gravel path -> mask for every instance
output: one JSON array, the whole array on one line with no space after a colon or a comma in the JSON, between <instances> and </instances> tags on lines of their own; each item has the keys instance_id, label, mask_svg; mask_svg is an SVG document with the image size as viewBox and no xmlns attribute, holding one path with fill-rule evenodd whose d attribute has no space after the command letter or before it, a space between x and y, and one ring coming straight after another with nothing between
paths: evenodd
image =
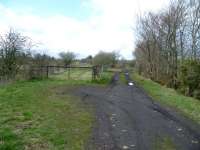
<instances>
[{"instance_id":1,"label":"gravel path","mask_svg":"<svg viewBox=\"0 0 200 150\"><path fill-rule=\"evenodd\" d=\"M164 108L157 104L153 103L150 97L140 88L136 86L133 81L133 86L124 85L116 82L120 77L116 73L112 81L114 82L111 86L107 88L98 87L83 87L77 90L80 96L82 96L84 101L93 105L96 109L96 125L94 129L93 139L90 141L97 145L95 149L100 150L121 150L125 149L136 150L161 150L158 145L167 139L179 150L200 150L200 140L199 131L195 130L188 121L171 110ZM131 82L131 80L128 76L128 72L126 72L125 75L128 81ZM94 150L94 148L90 148L86 148L89 149Z\"/></svg>"}]
</instances>

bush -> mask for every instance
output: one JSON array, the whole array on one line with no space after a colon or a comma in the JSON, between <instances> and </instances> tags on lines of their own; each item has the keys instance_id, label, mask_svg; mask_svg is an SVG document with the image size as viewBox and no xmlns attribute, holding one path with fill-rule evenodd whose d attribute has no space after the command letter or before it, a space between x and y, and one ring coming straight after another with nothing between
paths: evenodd
<instances>
[{"instance_id":1,"label":"bush","mask_svg":"<svg viewBox=\"0 0 200 150\"><path fill-rule=\"evenodd\" d=\"M102 84L109 84L111 81L112 76L111 73L106 72L108 73L103 73L99 79L93 80L93 83Z\"/></svg>"},{"instance_id":2,"label":"bush","mask_svg":"<svg viewBox=\"0 0 200 150\"><path fill-rule=\"evenodd\" d=\"M200 89L196 89L198 90L194 90L193 94L194 98L199 99L200 101Z\"/></svg>"},{"instance_id":3,"label":"bush","mask_svg":"<svg viewBox=\"0 0 200 150\"><path fill-rule=\"evenodd\" d=\"M188 89L188 92L187 92L189 96L194 96L195 94L198 98L198 91L200 91L200 62L198 61L190 60L188 60L184 62L181 67L181 71L179 81L180 82L180 86L179 88L183 87L187 87L184 89Z\"/></svg>"}]
</instances>

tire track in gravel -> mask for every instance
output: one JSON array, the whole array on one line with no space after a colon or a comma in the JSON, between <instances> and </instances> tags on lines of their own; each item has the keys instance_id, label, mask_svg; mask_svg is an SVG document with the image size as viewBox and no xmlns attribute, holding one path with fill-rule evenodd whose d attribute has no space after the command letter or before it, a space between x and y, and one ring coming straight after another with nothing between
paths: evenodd
<instances>
[{"instance_id":1,"label":"tire track in gravel","mask_svg":"<svg viewBox=\"0 0 200 150\"><path fill-rule=\"evenodd\" d=\"M136 150L157 150L155 143L162 138L169 137L178 150L200 150L200 137L199 131L191 127L189 122L187 125L187 120L184 120L182 116L177 115L175 112L163 107L158 104L154 103L150 97L141 89L133 83L133 86L130 86L117 83L117 80L113 80L113 84L107 88L97 87L82 87L77 89L75 93L84 98L86 102L91 104L95 107L96 111L96 124L94 128L93 138L90 141L96 145L96 150L121 150L125 149ZM116 73L112 79L119 79L118 75L120 74ZM87 150L94 150L94 148L89 148L88 146ZM128 78L128 82L132 82L129 76ZM128 72L124 73L127 76Z\"/></svg>"}]
</instances>

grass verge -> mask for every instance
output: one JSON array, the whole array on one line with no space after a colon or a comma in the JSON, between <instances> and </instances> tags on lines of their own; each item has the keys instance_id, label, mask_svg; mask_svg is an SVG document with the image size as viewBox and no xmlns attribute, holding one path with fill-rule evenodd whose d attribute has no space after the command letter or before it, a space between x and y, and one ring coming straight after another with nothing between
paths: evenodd
<instances>
[{"instance_id":1,"label":"grass verge","mask_svg":"<svg viewBox=\"0 0 200 150\"><path fill-rule=\"evenodd\" d=\"M151 96L156 100L157 100L162 104L164 104L174 108L199 124L200 124L200 101L190 97L183 96L173 89L167 88L157 83L153 82L153 81L142 77L137 74L134 74L133 77L134 80L147 91L147 93Z\"/></svg>"},{"instance_id":2,"label":"grass verge","mask_svg":"<svg viewBox=\"0 0 200 150\"><path fill-rule=\"evenodd\" d=\"M177 148L173 142L169 137L163 137L165 138L160 138L156 139L154 147L154 150L176 150Z\"/></svg>"},{"instance_id":3,"label":"grass verge","mask_svg":"<svg viewBox=\"0 0 200 150\"><path fill-rule=\"evenodd\" d=\"M24 150L22 149L31 150L39 149L46 150L80 150L84 149L85 144L90 136L93 120L93 116L90 110L84 106L79 98L72 96L68 94L56 92L56 89L60 89L60 87L64 87L72 85L79 85L80 82L56 80L44 80L40 81L20 82L8 85L0 88L0 149L3 150ZM87 82L84 82L80 84L87 84Z\"/></svg>"}]
</instances>

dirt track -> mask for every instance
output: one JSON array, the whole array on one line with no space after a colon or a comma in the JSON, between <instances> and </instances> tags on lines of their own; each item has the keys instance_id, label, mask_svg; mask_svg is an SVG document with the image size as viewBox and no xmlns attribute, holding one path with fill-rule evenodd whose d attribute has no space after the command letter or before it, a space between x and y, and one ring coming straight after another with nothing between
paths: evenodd
<instances>
[{"instance_id":1,"label":"dirt track","mask_svg":"<svg viewBox=\"0 0 200 150\"><path fill-rule=\"evenodd\" d=\"M121 150L125 149L136 150L161 150L159 146L163 141L167 140L179 150L200 150L200 139L198 131L186 120L171 110L164 108L157 104L153 103L150 97L140 88L134 84L133 86L130 86L123 84L116 83L118 78L118 74L116 74L114 80L114 84L106 88L85 87L78 89L78 94L82 96L84 101L94 105L96 109L96 125L94 129L93 139L91 140L96 146L96 150ZM89 147L86 149L95 149Z\"/></svg>"}]
</instances>

